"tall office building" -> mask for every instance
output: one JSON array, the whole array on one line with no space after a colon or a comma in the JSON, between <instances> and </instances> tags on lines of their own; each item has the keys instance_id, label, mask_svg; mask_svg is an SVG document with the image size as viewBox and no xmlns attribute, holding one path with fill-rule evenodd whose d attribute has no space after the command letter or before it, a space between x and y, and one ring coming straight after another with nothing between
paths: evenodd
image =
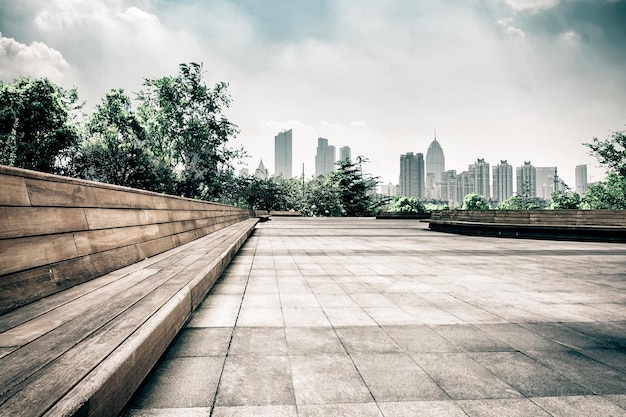
<instances>
[{"instance_id":1,"label":"tall office building","mask_svg":"<svg viewBox=\"0 0 626 417\"><path fill-rule=\"evenodd\" d=\"M457 196L459 203L463 201L466 195L470 194L470 193L474 192L474 182L472 177L468 171L464 171L458 174L456 179L457 183Z\"/></svg>"},{"instance_id":2,"label":"tall office building","mask_svg":"<svg viewBox=\"0 0 626 417\"><path fill-rule=\"evenodd\" d=\"M497 165L492 168L493 176L493 196L496 201L501 202L505 201L513 195L513 173L512 166L506 162L508 160L501 160L500 164Z\"/></svg>"},{"instance_id":3,"label":"tall office building","mask_svg":"<svg viewBox=\"0 0 626 417\"><path fill-rule=\"evenodd\" d=\"M459 201L457 189L457 177L456 170L450 170L442 172L441 178L441 200L449 202L447 203L451 206L457 205L458 201Z\"/></svg>"},{"instance_id":4,"label":"tall office building","mask_svg":"<svg viewBox=\"0 0 626 417\"><path fill-rule=\"evenodd\" d=\"M426 175L433 174L433 184L441 183L441 175L445 170L445 157L441 146L436 138L431 142L428 148L426 155Z\"/></svg>"},{"instance_id":5,"label":"tall office building","mask_svg":"<svg viewBox=\"0 0 626 417\"><path fill-rule=\"evenodd\" d=\"M291 129L281 132L275 136L275 176L281 176L284 178L292 178L292 130Z\"/></svg>"},{"instance_id":6,"label":"tall office building","mask_svg":"<svg viewBox=\"0 0 626 417\"><path fill-rule=\"evenodd\" d=\"M519 196L524 198L533 197L537 197L537 181L536 168L531 165L530 161L526 162L526 160L522 166L516 168L516 191Z\"/></svg>"},{"instance_id":7,"label":"tall office building","mask_svg":"<svg viewBox=\"0 0 626 417\"><path fill-rule=\"evenodd\" d=\"M558 190L558 186L555 191L554 179L557 171L557 167L535 167L536 177L536 197L538 197L546 200L550 200L553 192Z\"/></svg>"},{"instance_id":8,"label":"tall office building","mask_svg":"<svg viewBox=\"0 0 626 417\"><path fill-rule=\"evenodd\" d=\"M340 155L339 160L343 160L350 159L351 161L351 148L348 146L344 146L340 148Z\"/></svg>"},{"instance_id":9,"label":"tall office building","mask_svg":"<svg viewBox=\"0 0 626 417\"><path fill-rule=\"evenodd\" d=\"M575 191L580 195L584 194L588 188L587 165L577 165L575 169Z\"/></svg>"},{"instance_id":10,"label":"tall office building","mask_svg":"<svg viewBox=\"0 0 626 417\"><path fill-rule=\"evenodd\" d=\"M336 154L336 150L334 146L328 144L328 140L324 138L318 138L317 152L315 158L315 177L325 176L329 173L335 170Z\"/></svg>"},{"instance_id":11,"label":"tall office building","mask_svg":"<svg viewBox=\"0 0 626 417\"><path fill-rule=\"evenodd\" d=\"M488 199L492 198L491 197L490 186L490 165L483 159L477 159L477 162L468 166L468 171L472 182L473 188L472 192L474 192Z\"/></svg>"},{"instance_id":12,"label":"tall office building","mask_svg":"<svg viewBox=\"0 0 626 417\"><path fill-rule=\"evenodd\" d=\"M425 179L424 178L424 161L422 153L413 154L413 152L409 152L400 156L400 179L399 183L400 187L400 195L407 197L415 197L421 200L424 196Z\"/></svg>"}]
</instances>

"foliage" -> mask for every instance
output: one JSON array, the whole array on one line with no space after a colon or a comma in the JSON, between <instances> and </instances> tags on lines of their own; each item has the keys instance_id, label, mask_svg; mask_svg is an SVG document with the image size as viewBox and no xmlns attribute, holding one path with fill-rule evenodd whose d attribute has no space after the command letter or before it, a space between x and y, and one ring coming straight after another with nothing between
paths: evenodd
<instances>
[{"instance_id":1,"label":"foliage","mask_svg":"<svg viewBox=\"0 0 626 417\"><path fill-rule=\"evenodd\" d=\"M609 172L606 179L608 180L591 185L585 193L582 198L581 208L595 210L602 209L621 210L626 209L626 177L620 175L614 172Z\"/></svg>"},{"instance_id":2,"label":"foliage","mask_svg":"<svg viewBox=\"0 0 626 417\"><path fill-rule=\"evenodd\" d=\"M82 107L77 104L78 96L75 89L65 90L45 78L37 79L22 77L9 84L0 83L0 163L23 168L55 173L64 173L69 159L78 141L78 132L71 115Z\"/></svg>"},{"instance_id":3,"label":"foliage","mask_svg":"<svg viewBox=\"0 0 626 417\"><path fill-rule=\"evenodd\" d=\"M340 203L345 216L354 217L372 216L376 208L376 203L369 193L377 187L377 179L368 174L363 175L361 165L363 162L367 162L366 158L358 157L357 161L359 165L348 159L337 162L338 169L330 174L328 179L338 187L340 194Z\"/></svg>"},{"instance_id":4,"label":"foliage","mask_svg":"<svg viewBox=\"0 0 626 417\"><path fill-rule=\"evenodd\" d=\"M297 179L287 179L280 177L274 177L266 179L260 179L253 177L248 177L248 187L244 189L244 199L247 206L252 209L285 211L298 210L300 205L301 193L301 185Z\"/></svg>"},{"instance_id":5,"label":"foliage","mask_svg":"<svg viewBox=\"0 0 626 417\"><path fill-rule=\"evenodd\" d=\"M387 209L387 212L395 213L408 214L424 214L429 212L424 205L417 198L413 197L408 198L403 196L394 199L394 203Z\"/></svg>"},{"instance_id":6,"label":"foliage","mask_svg":"<svg viewBox=\"0 0 626 417\"><path fill-rule=\"evenodd\" d=\"M497 210L522 210L526 209L523 199L519 196L515 195L504 201L498 203L496 207Z\"/></svg>"},{"instance_id":7,"label":"foliage","mask_svg":"<svg viewBox=\"0 0 626 417\"><path fill-rule=\"evenodd\" d=\"M488 210L491 208L486 198L476 193L472 193L465 196L463 203L463 210Z\"/></svg>"},{"instance_id":8,"label":"foliage","mask_svg":"<svg viewBox=\"0 0 626 417\"><path fill-rule=\"evenodd\" d=\"M172 192L173 173L166 166L156 159L146 142L146 134L145 130L131 109L131 101L122 89L110 91L96 108L85 127L85 138L82 142L74 161L74 169L77 175L83 178L113 184L155 191Z\"/></svg>"},{"instance_id":9,"label":"foliage","mask_svg":"<svg viewBox=\"0 0 626 417\"><path fill-rule=\"evenodd\" d=\"M169 166L176 174L176 193L189 197L201 195L207 199L217 198L223 190L225 177L230 179L231 161L240 155L241 151L232 150L226 146L229 139L238 132L237 127L227 119L223 113L230 104L230 97L227 91L227 83L219 82L212 88L207 86L202 77L202 65L194 63L179 65L179 75L145 80L144 84L145 88L138 96L141 103L138 112L140 118L146 129L150 147L157 158Z\"/></svg>"},{"instance_id":10,"label":"foliage","mask_svg":"<svg viewBox=\"0 0 626 417\"><path fill-rule=\"evenodd\" d=\"M303 215L308 216L320 217L341 216L345 215L345 211L341 204L341 191L336 183L330 178L313 178L305 184L305 195L301 211Z\"/></svg>"},{"instance_id":11,"label":"foliage","mask_svg":"<svg viewBox=\"0 0 626 417\"><path fill-rule=\"evenodd\" d=\"M626 177L626 132L622 131L618 131L616 132L611 132L611 137L603 140L594 137L592 143L584 143L590 150L590 154L596 157L601 165L607 167L611 171L623 177Z\"/></svg>"},{"instance_id":12,"label":"foliage","mask_svg":"<svg viewBox=\"0 0 626 417\"><path fill-rule=\"evenodd\" d=\"M552 201L550 205L550 209L579 209L581 205L581 198L579 194L575 192L553 192L552 195Z\"/></svg>"}]
</instances>

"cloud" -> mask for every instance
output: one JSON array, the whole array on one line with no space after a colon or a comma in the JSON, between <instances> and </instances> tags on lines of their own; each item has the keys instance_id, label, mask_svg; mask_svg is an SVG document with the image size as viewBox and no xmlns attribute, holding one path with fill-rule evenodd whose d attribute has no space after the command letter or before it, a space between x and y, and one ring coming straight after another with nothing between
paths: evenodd
<instances>
[{"instance_id":1,"label":"cloud","mask_svg":"<svg viewBox=\"0 0 626 417\"><path fill-rule=\"evenodd\" d=\"M511 8L517 11L527 11L535 13L543 10L547 10L556 7L562 0L504 0L505 3Z\"/></svg>"},{"instance_id":2,"label":"cloud","mask_svg":"<svg viewBox=\"0 0 626 417\"><path fill-rule=\"evenodd\" d=\"M4 37L0 34L0 79L6 81L10 81L19 75L28 76L36 78L43 77L47 77L56 82L61 82L70 66L61 53L41 42L34 42L28 45L19 42L12 38Z\"/></svg>"},{"instance_id":3,"label":"cloud","mask_svg":"<svg viewBox=\"0 0 626 417\"><path fill-rule=\"evenodd\" d=\"M513 37L524 37L526 36L525 32L518 28L514 26L513 25L513 19L509 17L510 18L504 18L497 21L497 22L504 30L507 35Z\"/></svg>"},{"instance_id":4,"label":"cloud","mask_svg":"<svg viewBox=\"0 0 626 417\"><path fill-rule=\"evenodd\" d=\"M350 126L352 127L359 128L369 129L369 125L365 121L361 120L356 120L358 121L354 121L350 122Z\"/></svg>"}]
</instances>

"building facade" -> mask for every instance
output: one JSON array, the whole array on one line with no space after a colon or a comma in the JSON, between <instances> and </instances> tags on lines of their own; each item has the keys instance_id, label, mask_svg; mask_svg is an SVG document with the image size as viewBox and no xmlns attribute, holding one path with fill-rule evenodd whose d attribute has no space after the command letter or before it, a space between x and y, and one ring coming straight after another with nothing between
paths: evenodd
<instances>
[{"instance_id":1,"label":"building facade","mask_svg":"<svg viewBox=\"0 0 626 417\"><path fill-rule=\"evenodd\" d=\"M409 152L400 156L400 176L399 180L400 190L400 195L407 197L415 197L421 200L424 196L425 181L424 174L424 161L423 154L421 153L414 154L413 152Z\"/></svg>"},{"instance_id":2,"label":"building facade","mask_svg":"<svg viewBox=\"0 0 626 417\"><path fill-rule=\"evenodd\" d=\"M442 178L441 176L445 169L445 158L443 150L436 138L430 143L426 155L426 175L431 174L433 175L433 184L441 183Z\"/></svg>"},{"instance_id":3,"label":"building facade","mask_svg":"<svg viewBox=\"0 0 626 417\"><path fill-rule=\"evenodd\" d=\"M254 176L259 179L264 180L269 178L269 173L267 169L265 167L263 163L262 158L258 166L255 171Z\"/></svg>"},{"instance_id":4,"label":"building facade","mask_svg":"<svg viewBox=\"0 0 626 417\"><path fill-rule=\"evenodd\" d=\"M291 129L281 132L275 136L275 176L281 176L284 178L292 178L292 130Z\"/></svg>"},{"instance_id":5,"label":"building facade","mask_svg":"<svg viewBox=\"0 0 626 417\"><path fill-rule=\"evenodd\" d=\"M588 186L587 165L577 165L575 169L575 192L582 196L586 191L589 187Z\"/></svg>"},{"instance_id":6,"label":"building facade","mask_svg":"<svg viewBox=\"0 0 626 417\"><path fill-rule=\"evenodd\" d=\"M493 198L498 202L503 202L513 196L513 167L505 160L501 160L500 163L492 168L493 178Z\"/></svg>"},{"instance_id":7,"label":"building facade","mask_svg":"<svg viewBox=\"0 0 626 417\"><path fill-rule=\"evenodd\" d=\"M483 159L477 159L477 162L468 166L468 172L470 176L473 188L471 192L477 193L487 199L491 199L490 180L490 165Z\"/></svg>"},{"instance_id":8,"label":"building facade","mask_svg":"<svg viewBox=\"0 0 626 417\"><path fill-rule=\"evenodd\" d=\"M351 148L348 146L344 146L339 149L340 155L339 160L345 160L347 159L351 160Z\"/></svg>"},{"instance_id":9,"label":"building facade","mask_svg":"<svg viewBox=\"0 0 626 417\"><path fill-rule=\"evenodd\" d=\"M336 150L334 146L328 144L328 139L324 138L318 138L318 142L316 154L315 159L315 177L325 176L329 173L335 170L336 156Z\"/></svg>"},{"instance_id":10,"label":"building facade","mask_svg":"<svg viewBox=\"0 0 626 417\"><path fill-rule=\"evenodd\" d=\"M443 172L441 176L441 200L448 201L448 206L458 206L459 200L457 189L457 175L456 170L449 170Z\"/></svg>"},{"instance_id":11,"label":"building facade","mask_svg":"<svg viewBox=\"0 0 626 417\"><path fill-rule=\"evenodd\" d=\"M522 166L516 168L516 191L517 195L523 198L533 198L537 197L537 179L536 168L531 165L530 161L526 162L526 160Z\"/></svg>"}]
</instances>

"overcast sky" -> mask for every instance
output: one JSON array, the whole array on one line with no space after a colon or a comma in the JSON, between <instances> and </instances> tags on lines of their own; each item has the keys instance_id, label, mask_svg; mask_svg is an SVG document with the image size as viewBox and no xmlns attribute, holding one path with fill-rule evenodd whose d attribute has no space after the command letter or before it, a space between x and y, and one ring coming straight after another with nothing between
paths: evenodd
<instances>
[{"instance_id":1,"label":"overcast sky","mask_svg":"<svg viewBox=\"0 0 626 417\"><path fill-rule=\"evenodd\" d=\"M562 178L573 188L575 165L587 163L592 181L605 177L581 143L626 128L626 0L182 0L0 0L0 79L6 82L22 75L45 76L67 88L74 86L91 108L112 88L123 88L131 94L140 90L143 79L177 74L179 62L203 62L208 82L228 81L233 102L227 116L242 130L232 145L241 143L252 157L246 160L252 172L261 158L272 173L274 168L274 137L281 129L294 129L294 173L299 173L304 162L307 177L313 174L317 137L326 137L335 147L350 146L354 157L361 154L372 161L365 168L385 182L398 183L400 153L426 151L435 131L446 156L446 169L466 170L468 164L484 157L492 166L505 159L514 167L529 161L536 166L558 166Z\"/></svg>"}]
</instances>

